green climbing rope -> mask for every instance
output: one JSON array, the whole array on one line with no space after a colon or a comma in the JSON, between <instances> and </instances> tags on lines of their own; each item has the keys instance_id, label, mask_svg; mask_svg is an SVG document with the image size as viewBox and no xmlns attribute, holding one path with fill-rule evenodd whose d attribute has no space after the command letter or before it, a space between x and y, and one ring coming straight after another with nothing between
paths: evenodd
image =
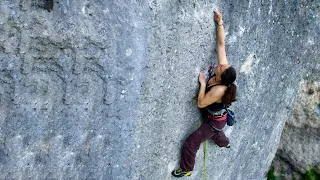
<instances>
[{"instance_id":1,"label":"green climbing rope","mask_svg":"<svg viewBox=\"0 0 320 180\"><path fill-rule=\"evenodd\" d=\"M207 144L207 140L205 140L203 145L204 159L203 164L204 162L204 167L203 171L204 177L203 175L203 180L207 180L207 176L206 163L206 154ZM197 124L197 127L200 127L202 123L201 124L201 119L200 119Z\"/></svg>"},{"instance_id":2,"label":"green climbing rope","mask_svg":"<svg viewBox=\"0 0 320 180\"><path fill-rule=\"evenodd\" d=\"M208 140L204 141L203 149L204 155L204 162L203 160L204 164L204 166L203 164L204 168L203 171L204 169L203 175L204 173L203 179L206 180L207 179L206 166L206 153L207 145L207 141Z\"/></svg>"}]
</instances>

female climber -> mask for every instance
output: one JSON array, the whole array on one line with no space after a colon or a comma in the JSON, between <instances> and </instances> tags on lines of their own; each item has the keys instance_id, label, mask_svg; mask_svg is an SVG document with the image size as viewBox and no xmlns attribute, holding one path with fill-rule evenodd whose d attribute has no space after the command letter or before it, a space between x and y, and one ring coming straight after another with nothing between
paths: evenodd
<instances>
[{"instance_id":1,"label":"female climber","mask_svg":"<svg viewBox=\"0 0 320 180\"><path fill-rule=\"evenodd\" d=\"M207 139L211 139L220 147L230 148L229 139L225 135L222 129L226 124L227 115L227 111L225 110L225 106L230 106L232 102L236 101L236 94L237 88L234 82L236 78L236 72L234 68L228 64L226 57L224 37L224 26L222 18L222 10L214 10L214 20L217 24L218 66L214 68L214 73L206 83L204 72L200 72L199 77L200 87L198 97L198 108L205 108L207 112L206 119L206 123L204 123L194 132L187 138L183 145L182 151L181 153L180 168L172 172L172 175L176 177L190 176L195 164L196 153L199 148L201 143Z\"/></svg>"}]
</instances>

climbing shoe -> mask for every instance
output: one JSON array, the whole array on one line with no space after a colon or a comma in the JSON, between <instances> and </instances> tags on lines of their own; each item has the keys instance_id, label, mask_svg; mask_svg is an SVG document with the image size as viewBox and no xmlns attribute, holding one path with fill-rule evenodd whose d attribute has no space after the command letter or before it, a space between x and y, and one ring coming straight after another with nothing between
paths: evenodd
<instances>
[{"instance_id":1,"label":"climbing shoe","mask_svg":"<svg viewBox=\"0 0 320 180\"><path fill-rule=\"evenodd\" d=\"M226 148L230 148L231 146L229 143L226 147Z\"/></svg>"},{"instance_id":2,"label":"climbing shoe","mask_svg":"<svg viewBox=\"0 0 320 180\"><path fill-rule=\"evenodd\" d=\"M189 176L191 175L192 171L183 171L181 168L173 171L172 170L172 175L176 177L180 177Z\"/></svg>"}]
</instances>

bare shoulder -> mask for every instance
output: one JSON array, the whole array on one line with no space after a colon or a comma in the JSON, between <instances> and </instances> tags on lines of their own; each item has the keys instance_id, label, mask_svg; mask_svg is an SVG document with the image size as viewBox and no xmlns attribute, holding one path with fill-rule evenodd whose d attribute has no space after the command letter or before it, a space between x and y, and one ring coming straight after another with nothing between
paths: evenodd
<instances>
[{"instance_id":1,"label":"bare shoulder","mask_svg":"<svg viewBox=\"0 0 320 180\"><path fill-rule=\"evenodd\" d=\"M227 89L227 86L222 85L218 85L213 87L212 87L210 91L208 92L210 95L211 96L220 96L222 97Z\"/></svg>"}]
</instances>

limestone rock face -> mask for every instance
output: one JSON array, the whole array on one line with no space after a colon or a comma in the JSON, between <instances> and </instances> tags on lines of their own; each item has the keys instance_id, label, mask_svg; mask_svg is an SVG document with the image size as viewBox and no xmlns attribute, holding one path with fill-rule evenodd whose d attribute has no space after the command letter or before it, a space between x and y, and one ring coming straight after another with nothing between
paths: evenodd
<instances>
[{"instance_id":1,"label":"limestone rock face","mask_svg":"<svg viewBox=\"0 0 320 180\"><path fill-rule=\"evenodd\" d=\"M53 9L50 13L45 8L45 2L41 0L1 0L0 7L0 179L140 179L171 179L170 171L178 167L181 147L186 137L200 125L200 114L194 99L198 90L198 73L217 61L215 26L212 19L212 10L218 8L223 10L228 61L238 70L238 102L233 105L239 122L233 127L226 127L225 130L231 141L231 149L219 148L211 142L207 143L206 175L208 179L263 179L277 150L282 130L287 119L304 75L313 67L319 68L318 63L320 12L319 1L228 1L166 1L162 0L128 1L123 0L113 1L92 0L88 1L62 0L54 0ZM204 173L203 146L197 153L196 166L190 179L203 179Z\"/></svg>"},{"instance_id":2,"label":"limestone rock face","mask_svg":"<svg viewBox=\"0 0 320 180\"><path fill-rule=\"evenodd\" d=\"M281 136L281 141L275 159L271 165L279 172L281 171L288 178L292 179L293 176L300 177L298 176L315 167L320 167L320 93L319 70L314 68L311 74L306 76L302 82L301 80L301 87L299 95L294 104L292 115L286 122L284 129Z\"/></svg>"}]
</instances>

